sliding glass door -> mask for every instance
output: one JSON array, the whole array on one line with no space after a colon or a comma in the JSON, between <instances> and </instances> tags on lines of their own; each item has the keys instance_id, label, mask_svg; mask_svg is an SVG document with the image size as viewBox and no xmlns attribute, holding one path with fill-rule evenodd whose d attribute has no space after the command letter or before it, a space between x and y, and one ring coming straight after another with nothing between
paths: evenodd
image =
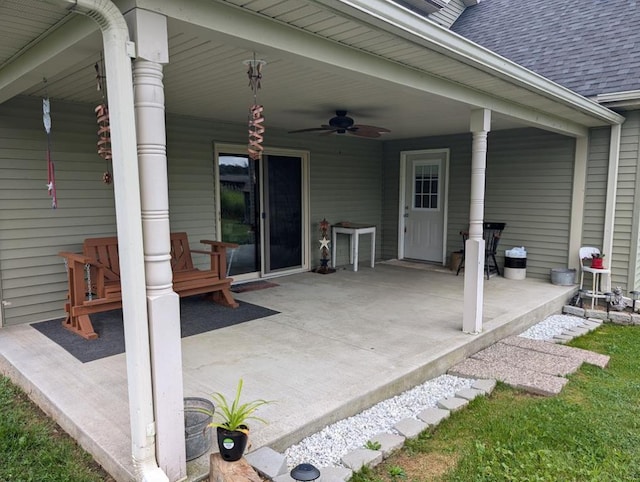
<instances>
[{"instance_id":1,"label":"sliding glass door","mask_svg":"<svg viewBox=\"0 0 640 482\"><path fill-rule=\"evenodd\" d=\"M307 171L303 156L267 154L259 161L250 160L246 154L237 154L231 150L218 152L218 184L220 199L220 240L239 244L239 248L231 252L228 259L230 276L247 278L302 269L305 265L305 198L305 176Z\"/></svg>"}]
</instances>

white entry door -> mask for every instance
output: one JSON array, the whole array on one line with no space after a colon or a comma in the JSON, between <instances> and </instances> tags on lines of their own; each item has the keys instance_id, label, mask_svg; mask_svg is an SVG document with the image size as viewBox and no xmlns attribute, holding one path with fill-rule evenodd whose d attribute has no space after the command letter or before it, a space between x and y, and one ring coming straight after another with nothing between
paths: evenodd
<instances>
[{"instance_id":1,"label":"white entry door","mask_svg":"<svg viewBox=\"0 0 640 482\"><path fill-rule=\"evenodd\" d=\"M448 150L407 151L402 153L405 181L401 225L404 241L403 257L418 260L437 262L444 262L444 242L446 211L446 182L448 155Z\"/></svg>"}]
</instances>

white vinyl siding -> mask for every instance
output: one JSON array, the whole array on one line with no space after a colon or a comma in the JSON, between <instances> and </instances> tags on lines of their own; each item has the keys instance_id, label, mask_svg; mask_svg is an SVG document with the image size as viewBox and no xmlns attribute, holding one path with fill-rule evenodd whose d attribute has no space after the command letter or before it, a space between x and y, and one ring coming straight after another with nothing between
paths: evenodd
<instances>
[{"instance_id":1,"label":"white vinyl siding","mask_svg":"<svg viewBox=\"0 0 640 482\"><path fill-rule=\"evenodd\" d=\"M597 247L602 250L604 227L609 158L610 128L599 128L590 130L590 135L588 152L587 175L585 190L583 232L581 245ZM606 257L611 259L611 253L605 253Z\"/></svg>"},{"instance_id":2,"label":"white vinyl siding","mask_svg":"<svg viewBox=\"0 0 640 482\"><path fill-rule=\"evenodd\" d=\"M499 245L498 264L503 265L504 250L516 246L524 246L527 250L527 276L548 280L550 268L568 266L568 243L575 141L570 138L534 129L516 130L489 133L486 179L485 220L507 224ZM400 150L439 148L451 148L450 166L447 245L447 253L462 249L462 240L458 232L468 229L470 178L471 134L397 142L387 142L385 152L385 190L384 257L397 258L398 187L398 162Z\"/></svg>"},{"instance_id":3,"label":"white vinyl siding","mask_svg":"<svg viewBox=\"0 0 640 482\"><path fill-rule=\"evenodd\" d=\"M92 105L82 106L51 101L52 133L52 157L55 167L58 201L58 209L51 209L51 200L47 192L46 136L42 122L42 104L40 99L21 99L12 100L0 106L0 228L0 266L4 301L10 303L4 310L4 323L8 325L61 316L66 293L66 276L63 259L56 255L60 251L78 251L83 237L108 235L113 232L114 219L113 187L102 183L102 176L107 164L96 153L96 123Z\"/></svg>"},{"instance_id":4,"label":"white vinyl siding","mask_svg":"<svg viewBox=\"0 0 640 482\"><path fill-rule=\"evenodd\" d=\"M3 324L10 325L62 317L67 290L67 279L62 258L56 255L60 251L80 252L84 238L116 234L116 227L113 186L102 183L102 175L108 164L96 154L97 127L92 105L62 103L53 99L51 104L53 157L56 167L59 209L53 210L47 193L46 138L41 118L41 100L22 97L6 102L0 108L0 281L2 299L10 303L4 310ZM311 267L319 265L319 222L325 217L330 222L347 221L378 225L380 237L382 197L381 162L382 143L375 141L346 136L292 135L267 129L264 145L310 152L311 188L311 213L308 221L311 234ZM197 244L200 239L215 237L215 204L213 168L213 141L244 145L246 141L246 126L211 123L207 120L167 115L167 143L170 222L171 231L188 231L191 243ZM340 243L337 257L340 264L348 261L348 243ZM368 258L368 236L362 239L363 262Z\"/></svg>"},{"instance_id":5,"label":"white vinyl siding","mask_svg":"<svg viewBox=\"0 0 640 482\"><path fill-rule=\"evenodd\" d=\"M466 8L462 0L451 0L447 5L447 6L434 13L429 15L428 18L441 25L449 29L455 22L459 16L463 13Z\"/></svg>"},{"instance_id":6,"label":"white vinyl siding","mask_svg":"<svg viewBox=\"0 0 640 482\"><path fill-rule=\"evenodd\" d=\"M638 255L640 204L640 196L638 191L640 184L639 168L640 152L640 111L635 111L626 114L627 119L622 126L616 205L616 213L614 235L614 250L612 260L612 286L620 286L627 291L640 288L640 269Z\"/></svg>"}]
</instances>

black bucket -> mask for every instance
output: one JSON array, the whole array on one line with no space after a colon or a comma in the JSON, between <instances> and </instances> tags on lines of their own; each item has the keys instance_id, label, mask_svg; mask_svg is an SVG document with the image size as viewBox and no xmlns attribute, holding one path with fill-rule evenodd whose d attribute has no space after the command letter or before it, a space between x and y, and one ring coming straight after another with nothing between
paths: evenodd
<instances>
[{"instance_id":1,"label":"black bucket","mask_svg":"<svg viewBox=\"0 0 640 482\"><path fill-rule=\"evenodd\" d=\"M212 432L210 427L208 427L212 420L212 416L201 411L206 410L213 415L214 407L212 402L204 398L190 397L186 397L184 401L185 438L186 446L186 460L189 461L201 456L210 450L212 442Z\"/></svg>"}]
</instances>

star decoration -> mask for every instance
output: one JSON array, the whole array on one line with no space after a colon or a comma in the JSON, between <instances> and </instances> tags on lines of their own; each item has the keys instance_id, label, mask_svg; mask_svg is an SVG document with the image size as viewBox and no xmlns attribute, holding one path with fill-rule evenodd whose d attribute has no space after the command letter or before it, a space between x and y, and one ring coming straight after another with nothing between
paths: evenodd
<instances>
[{"instance_id":1,"label":"star decoration","mask_svg":"<svg viewBox=\"0 0 640 482\"><path fill-rule=\"evenodd\" d=\"M320 241L319 239L320 244L320 248L321 250L325 248L328 249L329 249L329 244L330 240L325 236L323 236L323 237Z\"/></svg>"},{"instance_id":2,"label":"star decoration","mask_svg":"<svg viewBox=\"0 0 640 482\"><path fill-rule=\"evenodd\" d=\"M53 189L53 182L50 182L47 184L47 188L50 193Z\"/></svg>"},{"instance_id":3,"label":"star decoration","mask_svg":"<svg viewBox=\"0 0 640 482\"><path fill-rule=\"evenodd\" d=\"M329 222L328 222L325 217L320 223L320 227L321 231L325 231L328 230L329 226Z\"/></svg>"}]
</instances>

